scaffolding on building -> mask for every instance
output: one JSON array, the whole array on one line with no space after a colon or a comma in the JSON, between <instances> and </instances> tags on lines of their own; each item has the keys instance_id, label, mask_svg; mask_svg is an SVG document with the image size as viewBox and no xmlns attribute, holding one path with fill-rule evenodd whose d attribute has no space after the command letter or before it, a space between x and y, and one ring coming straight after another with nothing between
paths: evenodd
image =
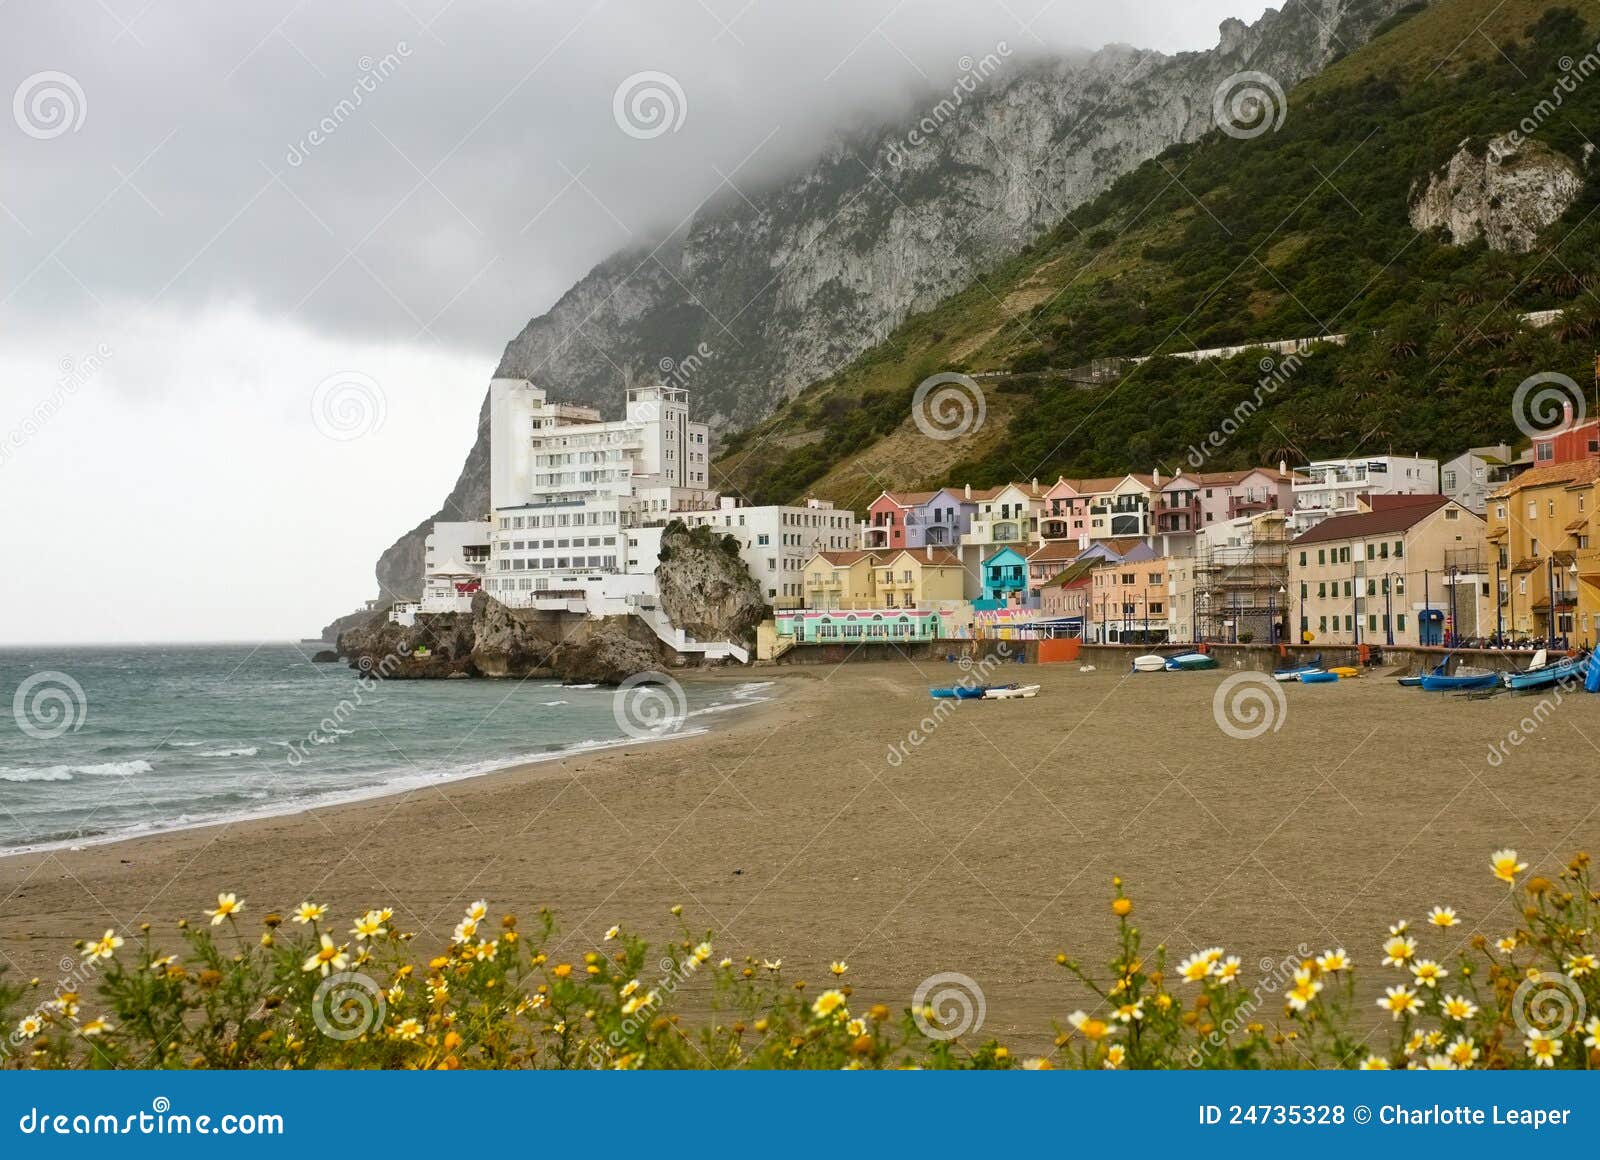
<instances>
[{"instance_id":1,"label":"scaffolding on building","mask_svg":"<svg viewBox=\"0 0 1600 1160\"><path fill-rule=\"evenodd\" d=\"M1194 592L1191 630L1196 640L1232 643L1275 643L1292 639L1288 631L1290 596L1288 589L1289 532L1285 512L1267 511L1251 519L1239 544L1215 544L1205 533L1197 537L1194 564Z\"/></svg>"}]
</instances>

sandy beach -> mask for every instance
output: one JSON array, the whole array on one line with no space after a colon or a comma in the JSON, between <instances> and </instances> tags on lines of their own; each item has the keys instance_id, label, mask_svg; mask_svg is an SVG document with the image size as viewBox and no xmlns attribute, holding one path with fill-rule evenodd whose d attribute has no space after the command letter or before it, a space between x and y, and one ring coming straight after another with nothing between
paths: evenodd
<instances>
[{"instance_id":1,"label":"sandy beach","mask_svg":"<svg viewBox=\"0 0 1600 1160\"><path fill-rule=\"evenodd\" d=\"M1213 715L1213 698L1227 672L1138 675L1055 666L1008 669L1003 676L1043 684L1037 700L963 703L903 756L889 757L933 711L927 688L958 676L950 665L901 663L769 669L775 700L718 719L706 735L594 753L344 806L118 843L0 859L0 953L15 973L52 978L73 940L105 929L197 917L221 889L238 891L253 917L312 898L342 914L388 904L424 947L445 940L465 903L484 896L496 911L553 909L566 953L591 949L611 923L665 935L675 902L692 926L714 929L718 953L783 956L787 976L820 980L830 959L847 958L857 992L902 1008L925 976L954 970L979 981L988 1007L984 1030L1020 1047L1039 1044L1083 998L1053 961L1058 950L1098 965L1111 952L1110 877L1123 875L1149 948L1162 941L1176 954L1218 943L1253 965L1307 947L1346 946L1375 988L1379 943L1389 923L1404 916L1420 927L1431 904L1452 904L1465 921L1450 931L1422 931L1423 951L1441 959L1476 932L1499 935L1513 923L1508 891L1487 870L1491 850L1514 845L1534 870L1555 871L1573 851L1600 846L1594 779L1600 764L1600 697L1571 696L1530 722L1537 698L1470 700L1425 694L1374 676L1335 685L1286 687L1278 727L1250 740L1228 736ZM1496 765L1489 749L1529 723L1536 727Z\"/></svg>"}]
</instances>

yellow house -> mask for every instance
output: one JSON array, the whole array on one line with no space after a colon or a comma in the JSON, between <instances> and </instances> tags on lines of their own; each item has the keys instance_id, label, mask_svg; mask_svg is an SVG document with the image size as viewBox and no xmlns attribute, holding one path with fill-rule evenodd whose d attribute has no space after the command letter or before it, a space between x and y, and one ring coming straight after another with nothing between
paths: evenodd
<instances>
[{"instance_id":1,"label":"yellow house","mask_svg":"<svg viewBox=\"0 0 1600 1160\"><path fill-rule=\"evenodd\" d=\"M1489 635L1494 629L1492 610L1485 614L1489 566L1484 519L1447 496L1419 495L1365 495L1357 512L1325 519L1289 544L1289 597L1295 631L1301 640L1327 645L1444 645L1449 640Z\"/></svg>"},{"instance_id":2,"label":"yellow house","mask_svg":"<svg viewBox=\"0 0 1600 1160\"><path fill-rule=\"evenodd\" d=\"M1491 493L1488 502L1488 540L1496 561L1499 620L1507 634L1548 640L1553 637L1571 644L1593 643L1600 620L1600 564L1593 541L1600 460L1582 460L1531 469Z\"/></svg>"},{"instance_id":3,"label":"yellow house","mask_svg":"<svg viewBox=\"0 0 1600 1160\"><path fill-rule=\"evenodd\" d=\"M872 568L876 589L876 596L880 607L923 609L936 607L941 603L958 602L963 599L964 573L960 556L950 549L927 547L918 549L903 549L892 554L881 553Z\"/></svg>"},{"instance_id":4,"label":"yellow house","mask_svg":"<svg viewBox=\"0 0 1600 1160\"><path fill-rule=\"evenodd\" d=\"M864 550L817 551L807 563L804 570L804 595L806 608L817 610L840 610L880 607L874 598L874 568L878 562L878 553Z\"/></svg>"}]
</instances>

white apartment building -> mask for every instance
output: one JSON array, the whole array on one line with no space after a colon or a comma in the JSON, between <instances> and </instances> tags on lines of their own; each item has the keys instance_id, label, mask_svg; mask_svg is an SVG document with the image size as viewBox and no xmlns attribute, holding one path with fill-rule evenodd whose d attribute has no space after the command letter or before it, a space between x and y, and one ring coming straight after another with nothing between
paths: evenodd
<instances>
[{"instance_id":1,"label":"white apartment building","mask_svg":"<svg viewBox=\"0 0 1600 1160\"><path fill-rule=\"evenodd\" d=\"M626 574L625 530L665 513L644 511L645 503L694 502L705 490L709 469L709 428L689 420L688 391L660 385L628 389L624 419L606 421L593 408L549 403L544 391L523 379L494 379L490 386L492 539L486 590L504 603L522 606L541 599L583 599L611 576Z\"/></svg>"},{"instance_id":2,"label":"white apartment building","mask_svg":"<svg viewBox=\"0 0 1600 1160\"><path fill-rule=\"evenodd\" d=\"M1292 488L1294 508L1290 518L1290 533L1299 535L1332 516L1353 514L1359 510L1357 499L1364 495L1439 494L1439 465L1436 459L1383 455L1369 457L1320 460L1298 469Z\"/></svg>"},{"instance_id":3,"label":"white apartment building","mask_svg":"<svg viewBox=\"0 0 1600 1160\"><path fill-rule=\"evenodd\" d=\"M471 596L481 585L489 564L491 537L491 522L485 521L437 521L425 541L422 597L419 611L432 612L470 611Z\"/></svg>"},{"instance_id":4,"label":"white apartment building","mask_svg":"<svg viewBox=\"0 0 1600 1160\"><path fill-rule=\"evenodd\" d=\"M834 508L830 502L809 498L804 506L783 506L741 507L731 498L722 498L717 509L702 511L676 510L671 518L680 519L688 526L709 526L722 534L735 536L741 546L740 556L773 608L798 608L804 604L804 566L819 551L846 550L854 548L858 534L853 511Z\"/></svg>"}]
</instances>

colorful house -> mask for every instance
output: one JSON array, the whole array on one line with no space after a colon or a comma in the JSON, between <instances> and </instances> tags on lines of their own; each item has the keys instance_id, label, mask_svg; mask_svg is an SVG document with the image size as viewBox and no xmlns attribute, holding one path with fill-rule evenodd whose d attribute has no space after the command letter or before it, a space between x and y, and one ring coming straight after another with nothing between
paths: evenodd
<instances>
[{"instance_id":1,"label":"colorful house","mask_svg":"<svg viewBox=\"0 0 1600 1160\"><path fill-rule=\"evenodd\" d=\"M1084 636L1088 618L1094 571L1105 561L1097 556L1074 562L1039 588L1039 619L1060 622L1070 635Z\"/></svg>"},{"instance_id":2,"label":"colorful house","mask_svg":"<svg viewBox=\"0 0 1600 1160\"><path fill-rule=\"evenodd\" d=\"M1282 463L1277 469L1258 467L1228 472L1206 472L1186 474L1180 469L1175 477L1160 487L1156 500L1156 532L1167 534L1197 533L1212 525L1273 510L1291 511L1294 505L1293 490L1294 475Z\"/></svg>"},{"instance_id":3,"label":"colorful house","mask_svg":"<svg viewBox=\"0 0 1600 1160\"><path fill-rule=\"evenodd\" d=\"M794 610L776 612L775 617L779 639L789 637L799 644L852 644L926 642L941 637L942 617L937 610Z\"/></svg>"},{"instance_id":4,"label":"colorful house","mask_svg":"<svg viewBox=\"0 0 1600 1160\"><path fill-rule=\"evenodd\" d=\"M1003 547L982 561L982 596L974 605L980 609L991 609L1010 604L1023 604L1027 602L1028 591L1026 558L1014 547Z\"/></svg>"},{"instance_id":5,"label":"colorful house","mask_svg":"<svg viewBox=\"0 0 1600 1160\"><path fill-rule=\"evenodd\" d=\"M1024 548L1037 538L1039 517L1044 505L1044 493L1036 481L1027 485L1013 483L979 492L967 491L964 495L975 502L976 508L968 531L962 538L962 543L984 549L990 549L1008 545Z\"/></svg>"},{"instance_id":6,"label":"colorful house","mask_svg":"<svg viewBox=\"0 0 1600 1160\"><path fill-rule=\"evenodd\" d=\"M1489 496L1487 540L1494 564L1497 606L1494 629L1507 634L1557 640L1594 639L1596 625L1593 589L1600 580L1600 560L1596 556L1593 539L1600 459L1580 459L1531 469L1493 492Z\"/></svg>"},{"instance_id":7,"label":"colorful house","mask_svg":"<svg viewBox=\"0 0 1600 1160\"><path fill-rule=\"evenodd\" d=\"M926 547L920 549L881 554L872 568L877 604L886 608L926 608L963 601L964 570L960 557L949 549Z\"/></svg>"},{"instance_id":8,"label":"colorful house","mask_svg":"<svg viewBox=\"0 0 1600 1160\"><path fill-rule=\"evenodd\" d=\"M1092 639L1101 643L1158 643L1167 639L1169 629L1167 605L1167 561L1163 558L1100 563L1094 568L1090 598L1090 621L1087 630Z\"/></svg>"},{"instance_id":9,"label":"colorful house","mask_svg":"<svg viewBox=\"0 0 1600 1160\"><path fill-rule=\"evenodd\" d=\"M1289 595L1297 611L1297 631L1305 642L1335 645L1442 645L1459 638L1492 635L1492 614L1484 617L1481 602L1488 585L1484 519L1444 495L1393 494L1363 496L1358 513L1327 518L1289 543Z\"/></svg>"},{"instance_id":10,"label":"colorful house","mask_svg":"<svg viewBox=\"0 0 1600 1160\"><path fill-rule=\"evenodd\" d=\"M1600 418L1575 424L1572 405L1568 402L1564 407L1564 422L1556 429L1534 436L1532 442L1532 458L1534 467L1552 466L1600 458ZM1600 375L1600 363L1597 363L1597 375Z\"/></svg>"},{"instance_id":11,"label":"colorful house","mask_svg":"<svg viewBox=\"0 0 1600 1160\"><path fill-rule=\"evenodd\" d=\"M875 553L857 550L843 551L823 551L814 554L804 567L803 580L805 606L810 609L834 609L871 608L876 606L873 572L878 558Z\"/></svg>"}]
</instances>

